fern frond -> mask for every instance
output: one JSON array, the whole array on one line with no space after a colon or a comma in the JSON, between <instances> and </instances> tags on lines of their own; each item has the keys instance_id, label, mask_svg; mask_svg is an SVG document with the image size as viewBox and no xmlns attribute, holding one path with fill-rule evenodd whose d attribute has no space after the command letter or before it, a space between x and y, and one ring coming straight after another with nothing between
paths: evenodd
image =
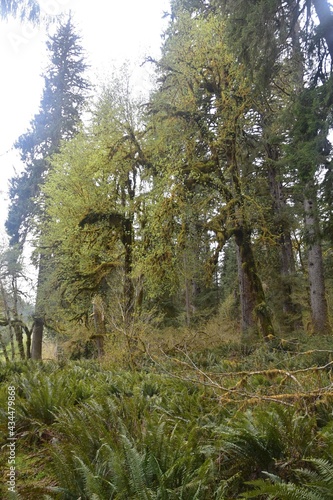
<instances>
[{"instance_id":1,"label":"fern frond","mask_svg":"<svg viewBox=\"0 0 333 500\"><path fill-rule=\"evenodd\" d=\"M327 460L320 458L312 458L307 460L307 462L308 462L315 466L318 472L318 480L320 477L320 481L327 484L328 485L332 486L332 493L333 491L333 463L332 463Z\"/></svg>"},{"instance_id":2,"label":"fern frond","mask_svg":"<svg viewBox=\"0 0 333 500\"><path fill-rule=\"evenodd\" d=\"M78 457L74 456L75 461L79 464L77 469L80 473L83 479L84 483L84 490L88 498L99 500L103 500L106 493L110 494L110 490L114 491L114 486L101 475L92 470ZM91 468L95 467L92 463Z\"/></svg>"},{"instance_id":3,"label":"fern frond","mask_svg":"<svg viewBox=\"0 0 333 500\"><path fill-rule=\"evenodd\" d=\"M140 500L150 500L151 498L147 491L145 473L143 469L143 461L142 457L134 446L127 437L126 435L122 435L122 441L124 449L125 455L125 459L127 467L130 477L130 484L133 492L139 495Z\"/></svg>"},{"instance_id":4,"label":"fern frond","mask_svg":"<svg viewBox=\"0 0 333 500\"><path fill-rule=\"evenodd\" d=\"M258 479L245 484L251 485L254 489L241 495L241 498L258 498L264 495L270 500L324 500L322 496L308 490L308 489L293 483L277 482L273 483L263 479Z\"/></svg>"}]
</instances>

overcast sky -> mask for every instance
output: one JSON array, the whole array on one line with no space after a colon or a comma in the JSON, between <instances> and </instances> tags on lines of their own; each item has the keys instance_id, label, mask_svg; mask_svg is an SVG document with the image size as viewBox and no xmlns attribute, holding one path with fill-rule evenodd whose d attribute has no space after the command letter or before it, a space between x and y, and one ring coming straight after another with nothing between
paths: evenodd
<instances>
[{"instance_id":1,"label":"overcast sky","mask_svg":"<svg viewBox=\"0 0 333 500\"><path fill-rule=\"evenodd\" d=\"M136 69L135 84L140 91L147 89L149 84L148 68L139 70L140 64L146 55L158 56L161 43L161 35L167 23L162 17L164 12L169 10L169 0L128 0L116 1L94 0L94 2L85 2L81 0L41 0L41 4L47 13L58 14L68 10L72 11L74 24L78 27L91 69L92 78L96 81L96 76L103 78L110 73L112 67L119 66L126 60L130 60ZM0 206L0 234L3 233L3 223L6 218L7 208L6 200L7 196L8 180L13 174L15 168L21 168L12 149L12 145L19 136L26 131L33 116L38 110L43 84L41 76L46 64L45 38L46 34L45 27L35 27L23 25L13 19L7 22L0 22L0 66L1 70L0 91L0 186L1 193Z\"/></svg>"}]
</instances>

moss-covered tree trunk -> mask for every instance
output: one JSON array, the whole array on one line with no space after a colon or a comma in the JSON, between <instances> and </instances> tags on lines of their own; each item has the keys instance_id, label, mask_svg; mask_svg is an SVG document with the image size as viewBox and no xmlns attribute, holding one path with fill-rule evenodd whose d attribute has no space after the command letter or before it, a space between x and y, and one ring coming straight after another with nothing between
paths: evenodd
<instances>
[{"instance_id":1,"label":"moss-covered tree trunk","mask_svg":"<svg viewBox=\"0 0 333 500\"><path fill-rule=\"evenodd\" d=\"M44 320L42 316L35 316L34 319L32 337L31 359L36 360L41 360L42 358L42 344L44 328Z\"/></svg>"},{"instance_id":2,"label":"moss-covered tree trunk","mask_svg":"<svg viewBox=\"0 0 333 500\"><path fill-rule=\"evenodd\" d=\"M20 320L18 310L18 291L17 280L15 277L12 279L13 301L14 301L13 308L13 320L14 318L13 324L15 333L15 337L18 345L20 357L22 361L26 358L23 340L23 326Z\"/></svg>"},{"instance_id":3,"label":"moss-covered tree trunk","mask_svg":"<svg viewBox=\"0 0 333 500\"><path fill-rule=\"evenodd\" d=\"M103 357L104 353L104 342L106 331L105 325L105 321L103 309L103 304L102 300L100 296L95 296L93 302L93 313L94 327L95 331L94 338L96 341L97 354L98 358Z\"/></svg>"},{"instance_id":4,"label":"moss-covered tree trunk","mask_svg":"<svg viewBox=\"0 0 333 500\"><path fill-rule=\"evenodd\" d=\"M26 325L24 328L26 335L26 355L27 359L30 359L31 357L31 347L32 341L31 343L32 337L32 330L30 330Z\"/></svg>"},{"instance_id":5,"label":"moss-covered tree trunk","mask_svg":"<svg viewBox=\"0 0 333 500\"><path fill-rule=\"evenodd\" d=\"M10 361L7 350L5 341L4 340L2 333L0 331L0 343L3 353L6 363L9 363Z\"/></svg>"},{"instance_id":6,"label":"moss-covered tree trunk","mask_svg":"<svg viewBox=\"0 0 333 500\"><path fill-rule=\"evenodd\" d=\"M238 250L238 269L240 289L241 318L242 334L244 341L251 336L252 326L257 331L257 324L263 337L266 341L275 336L270 310L267 304L265 295L261 280L258 272L251 239L252 230L248 220L248 211L245 194L246 186L243 181L242 176L244 173L238 164L237 147L237 135L241 134L236 118L234 121L234 132L229 135L230 139L227 140L227 160L231 171L234 194L234 199L238 202L232 204L232 217L234 220L235 228L233 232Z\"/></svg>"},{"instance_id":7,"label":"moss-covered tree trunk","mask_svg":"<svg viewBox=\"0 0 333 500\"><path fill-rule=\"evenodd\" d=\"M5 317L6 324L8 325L9 331L11 350L11 359L13 360L15 359L15 355L14 334L14 330L13 326L9 307L7 299L6 293L2 280L0 280L0 287L2 300L4 309Z\"/></svg>"},{"instance_id":8,"label":"moss-covered tree trunk","mask_svg":"<svg viewBox=\"0 0 333 500\"><path fill-rule=\"evenodd\" d=\"M45 309L44 305L45 295L44 286L46 270L46 257L41 253L39 264L37 285L37 289L35 305L34 319L32 333L31 356L32 360L42 360L42 346L44 330L45 314Z\"/></svg>"},{"instance_id":9,"label":"moss-covered tree trunk","mask_svg":"<svg viewBox=\"0 0 333 500\"><path fill-rule=\"evenodd\" d=\"M258 274L251 241L251 230L244 228L240 228L235 231L235 238L238 249L238 267L240 291L241 317L242 334L244 342L251 337L257 329L257 325L259 325L261 333L266 341L275 335L270 311L267 305L264 291L261 280Z\"/></svg>"},{"instance_id":10,"label":"moss-covered tree trunk","mask_svg":"<svg viewBox=\"0 0 333 500\"><path fill-rule=\"evenodd\" d=\"M242 341L245 345L252 335L256 333L257 323L254 313L255 309L255 295L252 293L250 281L248 277L248 273L245 272L244 263L242 258L240 245L236 244L237 260L238 278L240 302L241 318L240 322L241 324Z\"/></svg>"},{"instance_id":11,"label":"moss-covered tree trunk","mask_svg":"<svg viewBox=\"0 0 333 500\"><path fill-rule=\"evenodd\" d=\"M133 233L133 226L132 217L125 217L123 222L122 241L124 248L125 252L124 259L124 285L123 289L124 299L124 311L125 323L129 324L132 318L134 312L135 306L135 291L132 277L133 263L133 246L134 242Z\"/></svg>"}]
</instances>

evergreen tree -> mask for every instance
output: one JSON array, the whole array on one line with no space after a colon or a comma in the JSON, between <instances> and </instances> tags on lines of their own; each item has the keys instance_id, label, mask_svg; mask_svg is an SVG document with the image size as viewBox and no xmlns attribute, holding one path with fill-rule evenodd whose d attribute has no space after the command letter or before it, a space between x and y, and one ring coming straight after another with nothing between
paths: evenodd
<instances>
[{"instance_id":1,"label":"evergreen tree","mask_svg":"<svg viewBox=\"0 0 333 500\"><path fill-rule=\"evenodd\" d=\"M10 206L6 226L12 244L18 243L23 244L33 221L43 210L43 201L40 197L40 188L44 181L49 168L48 158L59 150L61 140L68 140L76 134L80 127L80 118L89 85L83 74L87 67L84 61L83 49L80 43L80 38L76 33L70 17L65 23L60 22L56 34L50 37L47 43L47 47L50 55L50 64L44 76L45 83L39 111L31 122L30 129L17 140L15 147L20 153L21 159L25 166L23 173L12 178L10 189Z\"/></svg>"},{"instance_id":2,"label":"evergreen tree","mask_svg":"<svg viewBox=\"0 0 333 500\"><path fill-rule=\"evenodd\" d=\"M36 21L40 20L40 3L36 0L1 0L0 7L0 15L2 18L6 18L10 16L18 17L23 20Z\"/></svg>"},{"instance_id":3,"label":"evergreen tree","mask_svg":"<svg viewBox=\"0 0 333 500\"><path fill-rule=\"evenodd\" d=\"M10 193L10 204L6 227L8 233L11 238L11 244L23 245L29 232L38 223L38 230L39 247L43 248L43 226L45 215L46 200L41 193L41 188L47 177L50 167L49 158L58 151L62 140L68 140L76 134L80 127L80 118L89 85L83 74L87 67L85 63L80 38L76 33L70 16L67 21L59 23L56 33L48 39L47 45L50 56L50 64L44 76L45 84L41 101L39 113L33 119L29 130L19 138L15 145L26 168L21 175L15 177L11 180ZM34 329L32 349L32 357L38 360L41 356L41 347L44 319L43 288L47 273L47 259L41 250L39 256L39 268Z\"/></svg>"},{"instance_id":4,"label":"evergreen tree","mask_svg":"<svg viewBox=\"0 0 333 500\"><path fill-rule=\"evenodd\" d=\"M209 2L191 1L187 2L177 1L173 5L190 5L193 13L202 12L206 15L211 11L224 17L229 47L237 60L245 64L247 75L251 80L261 100L261 112L268 95L274 96L264 118L265 123L270 121L271 110L276 108L278 94L283 91L287 99L278 114L285 113L290 123L285 122L279 146L267 141L267 126L262 129L266 137L266 152L270 165L267 172L270 178L271 192L276 213L282 215L286 198L283 192L283 184L290 183L290 173L294 175L294 203L303 192L305 241L308 253L308 269L313 328L319 332L329 331L328 313L325 295L325 287L321 247L322 242L319 200L318 172L326 168L331 149L327 139L328 124L330 120L331 99L331 64L333 53L332 35L333 15L328 1L310 1L298 2L291 0L284 2L277 0L273 2L241 0L234 1L218 0ZM283 310L296 313L295 324L299 323L297 309L291 300L292 290L288 282L294 266L291 252L290 235L285 219L277 234L280 242L282 284L286 299ZM284 172L276 167L281 160L290 164ZM288 141L292 150L286 154ZM284 87L287 80L289 88ZM275 122L277 113L273 113ZM287 114L291 107L292 113Z\"/></svg>"}]
</instances>

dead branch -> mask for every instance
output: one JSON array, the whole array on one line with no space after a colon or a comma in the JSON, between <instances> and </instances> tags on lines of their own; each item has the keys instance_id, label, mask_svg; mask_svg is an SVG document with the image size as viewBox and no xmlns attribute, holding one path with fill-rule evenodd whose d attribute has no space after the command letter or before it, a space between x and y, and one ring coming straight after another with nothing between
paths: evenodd
<instances>
[{"instance_id":1,"label":"dead branch","mask_svg":"<svg viewBox=\"0 0 333 500\"><path fill-rule=\"evenodd\" d=\"M249 405L264 401L273 402L289 406L294 406L294 404L301 401L306 404L307 402L325 398L333 398L333 385L307 391L303 387L296 375L311 373L318 373L326 370L333 366L333 360L322 366L313 366L306 368L294 370L273 369L263 370L231 372L218 373L210 372L206 372L199 368L187 353L180 349L177 350L185 356L186 360L182 360L169 356L161 349L160 351L167 360L183 367L190 371L194 377L180 374L172 371L165 366L149 352L147 347L147 353L151 360L167 374L171 377L187 382L211 388L218 397L221 403L241 403ZM272 394L257 394L252 391L243 390L248 381L248 379L256 375L260 375L272 379L280 375L293 381L301 391L297 392ZM216 376L220 379L227 378L241 378L231 387L227 387L216 380ZM218 396L222 391L222 395Z\"/></svg>"}]
</instances>

